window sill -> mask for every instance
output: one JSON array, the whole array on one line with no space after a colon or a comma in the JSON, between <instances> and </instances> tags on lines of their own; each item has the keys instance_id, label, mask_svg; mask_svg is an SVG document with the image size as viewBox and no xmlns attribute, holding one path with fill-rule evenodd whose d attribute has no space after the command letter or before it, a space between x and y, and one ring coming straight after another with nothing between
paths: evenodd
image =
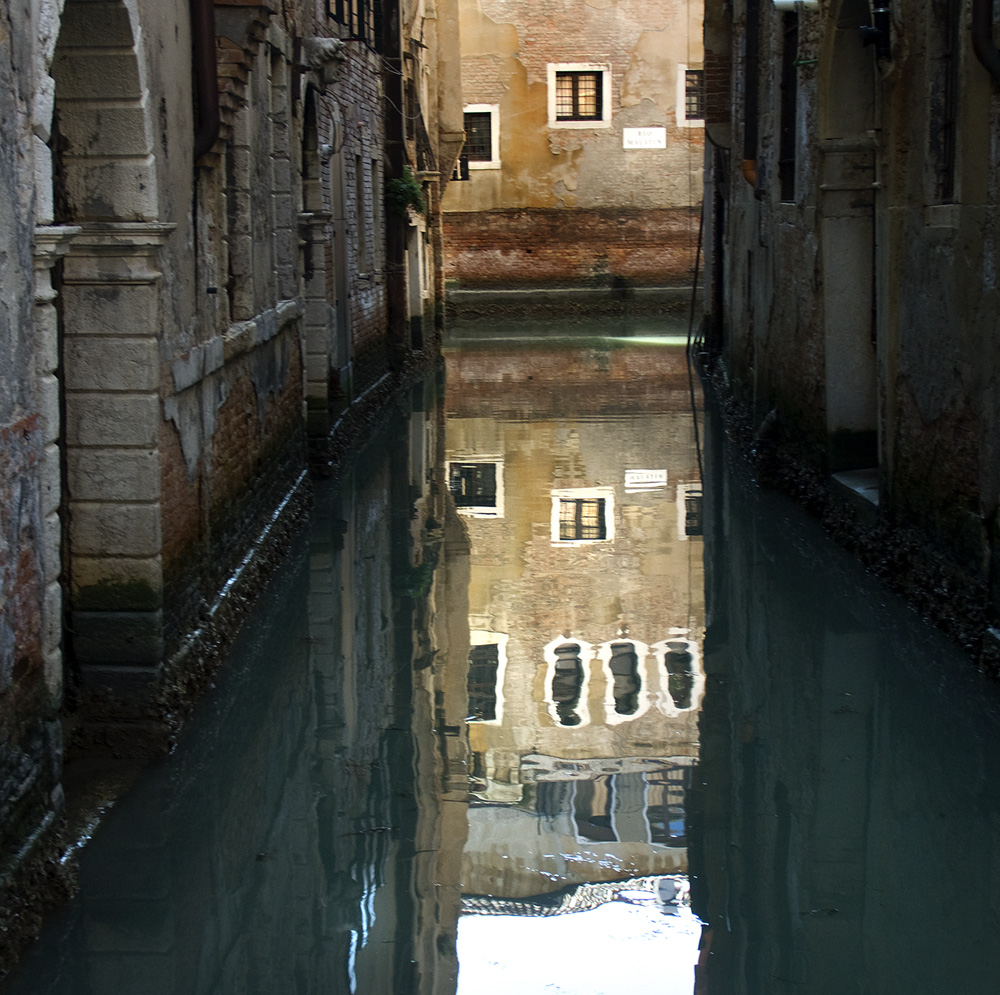
<instances>
[{"instance_id":1,"label":"window sill","mask_svg":"<svg viewBox=\"0 0 1000 995\"><path fill-rule=\"evenodd\" d=\"M612 126L610 120L590 120L558 121L550 120L547 126L551 129L571 129L575 130L592 129L608 129Z\"/></svg>"}]
</instances>

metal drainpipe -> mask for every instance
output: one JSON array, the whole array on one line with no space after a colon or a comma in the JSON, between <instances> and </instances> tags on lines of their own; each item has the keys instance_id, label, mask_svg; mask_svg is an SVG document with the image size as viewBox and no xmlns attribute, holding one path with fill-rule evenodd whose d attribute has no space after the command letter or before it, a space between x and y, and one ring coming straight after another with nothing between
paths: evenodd
<instances>
[{"instance_id":1,"label":"metal drainpipe","mask_svg":"<svg viewBox=\"0 0 1000 995\"><path fill-rule=\"evenodd\" d=\"M193 68L197 124L194 139L194 157L196 162L212 148L219 135L220 117L215 46L214 0L190 0L190 12L193 49Z\"/></svg>"},{"instance_id":2,"label":"metal drainpipe","mask_svg":"<svg viewBox=\"0 0 1000 995\"><path fill-rule=\"evenodd\" d=\"M973 46L976 56L992 77L995 82L1000 83L1000 53L993 41L994 9L993 0L973 0L972 13L972 34Z\"/></svg>"}]
</instances>

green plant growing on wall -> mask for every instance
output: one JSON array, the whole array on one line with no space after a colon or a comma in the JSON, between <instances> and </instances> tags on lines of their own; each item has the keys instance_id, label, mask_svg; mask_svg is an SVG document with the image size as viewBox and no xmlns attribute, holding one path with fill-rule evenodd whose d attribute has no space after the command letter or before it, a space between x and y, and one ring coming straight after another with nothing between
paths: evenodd
<instances>
[{"instance_id":1,"label":"green plant growing on wall","mask_svg":"<svg viewBox=\"0 0 1000 995\"><path fill-rule=\"evenodd\" d=\"M408 165L403 165L403 176L389 179L386 185L386 200L390 212L398 216L406 216L408 208L412 207L417 213L425 214L426 206L421 185L410 169Z\"/></svg>"}]
</instances>

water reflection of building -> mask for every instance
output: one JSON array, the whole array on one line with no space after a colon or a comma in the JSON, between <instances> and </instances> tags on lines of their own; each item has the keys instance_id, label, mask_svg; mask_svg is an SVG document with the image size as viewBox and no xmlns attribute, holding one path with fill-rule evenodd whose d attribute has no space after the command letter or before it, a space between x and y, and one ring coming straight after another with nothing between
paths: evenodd
<instances>
[{"instance_id":1,"label":"water reflection of building","mask_svg":"<svg viewBox=\"0 0 1000 995\"><path fill-rule=\"evenodd\" d=\"M686 794L698 747L697 718L704 684L700 650L704 616L700 509L701 487L684 349L648 345L617 349L585 344L570 348L465 349L447 355L447 481L470 544L467 611L469 647L464 685L472 790L463 878L465 893L522 897L547 893L574 881L616 879L686 871Z\"/></svg>"},{"instance_id":2,"label":"water reflection of building","mask_svg":"<svg viewBox=\"0 0 1000 995\"><path fill-rule=\"evenodd\" d=\"M440 901L437 882L458 881L465 812L442 796L434 752L434 716L420 685L433 639L428 608L432 564L448 557L439 537L444 508L438 416L424 409L434 393L418 387L412 396L418 411L384 430L354 470L345 470L336 489L319 488L311 536L291 544L276 584L235 649L222 692L189 727L173 760L155 768L118 804L83 857L81 893L61 927L34 954L10 993L132 992L213 995L223 992L449 993L455 988L454 933L461 900L457 886Z\"/></svg>"}]
</instances>

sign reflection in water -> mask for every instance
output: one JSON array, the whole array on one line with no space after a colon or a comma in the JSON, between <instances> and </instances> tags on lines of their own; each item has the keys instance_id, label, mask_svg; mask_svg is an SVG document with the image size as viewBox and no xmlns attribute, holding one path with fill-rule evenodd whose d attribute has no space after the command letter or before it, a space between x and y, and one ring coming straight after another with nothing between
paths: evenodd
<instances>
[{"instance_id":1,"label":"sign reflection in water","mask_svg":"<svg viewBox=\"0 0 1000 995\"><path fill-rule=\"evenodd\" d=\"M464 631L454 627L440 690L453 707L444 724L467 749L471 785L461 869L463 918L458 922L459 991L646 991L692 992L699 931L687 901L687 801L698 750L698 717L704 686L701 646L705 621L699 462L684 349L662 343L621 348L584 341L558 349L502 344L447 353L446 402L447 478L455 509L448 522L449 569L457 576L449 614L469 619ZM459 571L455 552L467 548L468 566Z\"/></svg>"}]
</instances>

